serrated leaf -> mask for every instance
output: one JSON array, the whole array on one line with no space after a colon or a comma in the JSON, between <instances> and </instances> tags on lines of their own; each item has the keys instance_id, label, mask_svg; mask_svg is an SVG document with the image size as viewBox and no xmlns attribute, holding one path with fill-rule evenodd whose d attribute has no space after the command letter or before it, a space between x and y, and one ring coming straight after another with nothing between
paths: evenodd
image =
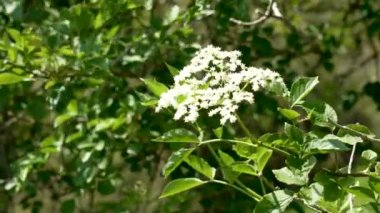
<instances>
[{"instance_id":1,"label":"serrated leaf","mask_svg":"<svg viewBox=\"0 0 380 213\"><path fill-rule=\"evenodd\" d=\"M163 169L163 174L166 179L181 163L184 159L194 151L194 148L182 148L177 151L173 153L172 154L169 158Z\"/></svg>"},{"instance_id":2,"label":"serrated leaf","mask_svg":"<svg viewBox=\"0 0 380 213\"><path fill-rule=\"evenodd\" d=\"M293 201L294 197L292 192L288 190L278 190L271 193L264 195L260 202L256 205L254 212L255 213L265 213L263 212L280 213L285 212L285 211L289 204Z\"/></svg>"},{"instance_id":3,"label":"serrated leaf","mask_svg":"<svg viewBox=\"0 0 380 213\"><path fill-rule=\"evenodd\" d=\"M296 79L292 85L291 87L290 96L291 107L293 108L295 105L300 104L302 103L302 99L307 96L318 83L318 77L314 77L310 78L306 77L301 77L297 79Z\"/></svg>"},{"instance_id":4,"label":"serrated leaf","mask_svg":"<svg viewBox=\"0 0 380 213\"><path fill-rule=\"evenodd\" d=\"M291 109L279 108L279 112L286 118L290 120L294 120L298 118L301 115L296 111Z\"/></svg>"},{"instance_id":5,"label":"serrated leaf","mask_svg":"<svg viewBox=\"0 0 380 213\"><path fill-rule=\"evenodd\" d=\"M195 178L180 178L182 179L177 179L170 182L166 185L160 198L162 198L174 195L179 193L196 187L204 184L208 182L207 181L203 181L199 179Z\"/></svg>"},{"instance_id":6,"label":"serrated leaf","mask_svg":"<svg viewBox=\"0 0 380 213\"><path fill-rule=\"evenodd\" d=\"M152 140L152 141L157 142L165 142L170 143L174 142L183 143L198 143L199 141L197 136L192 132L188 130L184 129L173 129L175 130L171 130L163 134L162 136Z\"/></svg>"},{"instance_id":7,"label":"serrated leaf","mask_svg":"<svg viewBox=\"0 0 380 213\"><path fill-rule=\"evenodd\" d=\"M166 66L173 77L179 74L180 71L176 68L172 66L167 63L165 63Z\"/></svg>"},{"instance_id":8,"label":"serrated leaf","mask_svg":"<svg viewBox=\"0 0 380 213\"><path fill-rule=\"evenodd\" d=\"M162 93L166 92L168 89L165 85L153 79L141 79L145 84L150 91L155 95L159 97Z\"/></svg>"},{"instance_id":9,"label":"serrated leaf","mask_svg":"<svg viewBox=\"0 0 380 213\"><path fill-rule=\"evenodd\" d=\"M193 155L189 155L184 159L185 161L185 162L195 170L200 173L212 180L213 179L215 175L216 169L212 167L203 159L197 156Z\"/></svg>"},{"instance_id":10,"label":"serrated leaf","mask_svg":"<svg viewBox=\"0 0 380 213\"><path fill-rule=\"evenodd\" d=\"M254 166L249 164L249 163L242 162L238 162L231 165L232 170L239 173L243 173L252 175L257 176L259 175L258 171Z\"/></svg>"}]
</instances>

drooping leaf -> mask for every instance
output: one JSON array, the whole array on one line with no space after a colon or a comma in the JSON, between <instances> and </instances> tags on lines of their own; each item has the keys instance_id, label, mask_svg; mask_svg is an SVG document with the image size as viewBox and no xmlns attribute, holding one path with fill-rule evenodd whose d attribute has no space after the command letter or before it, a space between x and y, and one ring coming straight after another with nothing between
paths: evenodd
<instances>
[{"instance_id":1,"label":"drooping leaf","mask_svg":"<svg viewBox=\"0 0 380 213\"><path fill-rule=\"evenodd\" d=\"M165 85L153 79L141 79L145 84L147 87L154 95L159 96L163 93L167 91L168 89Z\"/></svg>"},{"instance_id":2,"label":"drooping leaf","mask_svg":"<svg viewBox=\"0 0 380 213\"><path fill-rule=\"evenodd\" d=\"M204 175L210 179L212 180L213 179L215 175L216 169L210 166L204 159L194 155L189 155L184 159L187 164L189 165L198 172Z\"/></svg>"},{"instance_id":3,"label":"drooping leaf","mask_svg":"<svg viewBox=\"0 0 380 213\"><path fill-rule=\"evenodd\" d=\"M318 77L314 77L310 78L306 77L300 77L294 81L291 87L290 96L291 107L293 107L298 104L300 104L302 103L302 99L307 96L318 83Z\"/></svg>"},{"instance_id":4,"label":"drooping leaf","mask_svg":"<svg viewBox=\"0 0 380 213\"><path fill-rule=\"evenodd\" d=\"M184 159L194 151L194 148L182 148L177 151L173 153L172 154L169 158L163 169L163 174L165 178L169 176L181 163Z\"/></svg>"},{"instance_id":5,"label":"drooping leaf","mask_svg":"<svg viewBox=\"0 0 380 213\"><path fill-rule=\"evenodd\" d=\"M151 141L158 142L165 142L170 143L174 142L183 143L198 143L199 141L197 136L192 132L188 130L184 129L173 129L175 130L171 130L165 133L160 137L157 138Z\"/></svg>"},{"instance_id":6,"label":"drooping leaf","mask_svg":"<svg viewBox=\"0 0 380 213\"><path fill-rule=\"evenodd\" d=\"M264 195L261 201L257 204L255 208L254 213L265 213L263 212L280 213L285 212L285 211L289 204L293 201L294 197L292 192L288 190L278 190L271 193Z\"/></svg>"},{"instance_id":7,"label":"drooping leaf","mask_svg":"<svg viewBox=\"0 0 380 213\"><path fill-rule=\"evenodd\" d=\"M208 182L207 181L203 181L199 179L195 178L180 178L182 179L177 179L170 182L166 185L164 189L162 194L161 194L160 198L162 198L174 195L179 193L196 187L204 184Z\"/></svg>"}]
</instances>

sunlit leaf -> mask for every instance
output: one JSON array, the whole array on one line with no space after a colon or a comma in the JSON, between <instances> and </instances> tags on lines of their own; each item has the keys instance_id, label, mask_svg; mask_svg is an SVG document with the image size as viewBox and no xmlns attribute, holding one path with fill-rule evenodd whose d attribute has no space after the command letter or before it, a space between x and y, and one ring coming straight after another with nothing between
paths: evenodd
<instances>
[{"instance_id":1,"label":"sunlit leaf","mask_svg":"<svg viewBox=\"0 0 380 213\"><path fill-rule=\"evenodd\" d=\"M171 130L165 133L160 137L157 138L151 141L158 142L165 142L169 143L173 142L186 143L198 143L199 141L197 136L192 132L188 130L184 129L173 129L175 130Z\"/></svg>"},{"instance_id":2,"label":"sunlit leaf","mask_svg":"<svg viewBox=\"0 0 380 213\"><path fill-rule=\"evenodd\" d=\"M177 194L181 192L186 191L188 190L204 184L208 182L195 178L180 178L182 179L177 179L170 182L166 185L164 189L162 194L161 194L160 198L163 198Z\"/></svg>"},{"instance_id":3,"label":"sunlit leaf","mask_svg":"<svg viewBox=\"0 0 380 213\"><path fill-rule=\"evenodd\" d=\"M164 177L168 177L182 162L184 159L194 151L194 148L182 148L177 151L173 153L172 154L169 158L163 169L163 173Z\"/></svg>"}]
</instances>

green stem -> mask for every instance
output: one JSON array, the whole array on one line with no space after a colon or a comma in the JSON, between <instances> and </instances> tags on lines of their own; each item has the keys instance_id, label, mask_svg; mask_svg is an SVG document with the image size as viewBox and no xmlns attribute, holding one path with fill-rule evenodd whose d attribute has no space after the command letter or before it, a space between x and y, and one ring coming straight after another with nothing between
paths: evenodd
<instances>
[{"instance_id":1,"label":"green stem","mask_svg":"<svg viewBox=\"0 0 380 213\"><path fill-rule=\"evenodd\" d=\"M228 183L223 181L217 180L212 180L211 182L220 184L224 185L229 186L237 190L251 198L258 202L259 202L261 198L261 196L259 200L257 197L256 197L252 195L243 189L235 185L231 184Z\"/></svg>"},{"instance_id":2,"label":"green stem","mask_svg":"<svg viewBox=\"0 0 380 213\"><path fill-rule=\"evenodd\" d=\"M266 193L266 189L263 181L263 176L261 175L258 177L259 179L262 191L262 192L265 196Z\"/></svg>"},{"instance_id":3,"label":"green stem","mask_svg":"<svg viewBox=\"0 0 380 213\"><path fill-rule=\"evenodd\" d=\"M247 191L248 192L254 197L256 198L254 199L258 201L262 199L262 196L258 194L254 191L252 190L248 187L244 185L241 181L237 180L236 181L236 182L242 189Z\"/></svg>"},{"instance_id":4,"label":"green stem","mask_svg":"<svg viewBox=\"0 0 380 213\"><path fill-rule=\"evenodd\" d=\"M224 166L223 165L222 162L219 157L216 153L215 151L209 143L208 142L207 146L209 150L213 156L216 160L220 167Z\"/></svg>"},{"instance_id":5,"label":"green stem","mask_svg":"<svg viewBox=\"0 0 380 213\"><path fill-rule=\"evenodd\" d=\"M253 135L248 128L237 114L235 114L235 115L240 126L247 136L249 136L249 137L252 142L256 142L256 138Z\"/></svg>"},{"instance_id":6,"label":"green stem","mask_svg":"<svg viewBox=\"0 0 380 213\"><path fill-rule=\"evenodd\" d=\"M243 192L247 194L251 197L257 201L261 200L261 196L249 188L244 185L243 183L238 180L236 180L236 182L240 187L240 188L237 186L232 184L226 183L228 185L236 189L239 188L238 190L241 191L245 191ZM221 168L223 167L223 164L221 160L217 154L216 153L212 146L208 143L207 146L211 153L218 163ZM246 144L248 143L243 142Z\"/></svg>"},{"instance_id":7,"label":"green stem","mask_svg":"<svg viewBox=\"0 0 380 213\"><path fill-rule=\"evenodd\" d=\"M248 143L244 141L235 140L231 139L213 139L209 140L203 141L198 144L198 146L205 144L207 144L217 142L230 142L235 143L242 144L253 147L261 146L272 150L280 153L286 156L290 156L291 154L283 150L279 149L275 147L269 146L261 142L257 143L259 144L257 146L256 144Z\"/></svg>"}]
</instances>

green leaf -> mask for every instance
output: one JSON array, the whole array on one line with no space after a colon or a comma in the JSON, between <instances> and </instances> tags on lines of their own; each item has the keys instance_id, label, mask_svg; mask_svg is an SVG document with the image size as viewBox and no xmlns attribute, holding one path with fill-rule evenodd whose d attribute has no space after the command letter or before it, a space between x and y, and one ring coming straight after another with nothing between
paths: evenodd
<instances>
[{"instance_id":1,"label":"green leaf","mask_svg":"<svg viewBox=\"0 0 380 213\"><path fill-rule=\"evenodd\" d=\"M11 37L16 43L20 43L21 39L21 33L17 30L12 28L8 28L7 31L8 33Z\"/></svg>"},{"instance_id":2,"label":"green leaf","mask_svg":"<svg viewBox=\"0 0 380 213\"><path fill-rule=\"evenodd\" d=\"M296 111L291 109L279 108L279 112L286 118L290 120L294 120L298 118L301 115Z\"/></svg>"},{"instance_id":3,"label":"green leaf","mask_svg":"<svg viewBox=\"0 0 380 213\"><path fill-rule=\"evenodd\" d=\"M308 183L309 179L309 174L312 169L315 165L317 161L315 157L313 156L310 157L306 159L301 159L293 157L288 157L287 161L286 159L287 166L278 170L273 170L273 172L276 178L280 181L289 185L304 185Z\"/></svg>"},{"instance_id":4,"label":"green leaf","mask_svg":"<svg viewBox=\"0 0 380 213\"><path fill-rule=\"evenodd\" d=\"M358 186L353 186L349 188L344 189L348 192L354 195L354 201L356 206L359 206L364 205L371 202L375 202L375 195L373 191L367 188L362 187Z\"/></svg>"},{"instance_id":5,"label":"green leaf","mask_svg":"<svg viewBox=\"0 0 380 213\"><path fill-rule=\"evenodd\" d=\"M62 213L74 213L75 211L76 204L74 199L68 199L70 200L66 200L61 204L60 211Z\"/></svg>"},{"instance_id":6,"label":"green leaf","mask_svg":"<svg viewBox=\"0 0 380 213\"><path fill-rule=\"evenodd\" d=\"M319 126L323 127L327 127L334 130L335 126L329 122L331 121L336 123L339 120L335 111L331 106L326 103L321 102L317 101L312 101L314 102L305 102L302 106L302 107L308 114L309 119L316 125Z\"/></svg>"},{"instance_id":7,"label":"green leaf","mask_svg":"<svg viewBox=\"0 0 380 213\"><path fill-rule=\"evenodd\" d=\"M377 153L371 150L366 150L362 152L361 157L371 163L374 163L377 159L377 155L378 157Z\"/></svg>"},{"instance_id":8,"label":"green leaf","mask_svg":"<svg viewBox=\"0 0 380 213\"><path fill-rule=\"evenodd\" d=\"M359 124L349 124L345 126L348 128L357 131L366 135L371 138L374 138L376 135L367 127L363 125ZM336 134L339 136L351 135L352 133L350 131L343 129L339 129L338 133Z\"/></svg>"},{"instance_id":9,"label":"green leaf","mask_svg":"<svg viewBox=\"0 0 380 213\"><path fill-rule=\"evenodd\" d=\"M231 183L233 183L240 174L240 173L233 171L231 167L235 162L235 161L231 156L224 152L220 150L218 150L218 153L220 158L222 162L222 168L221 168L224 179Z\"/></svg>"},{"instance_id":10,"label":"green leaf","mask_svg":"<svg viewBox=\"0 0 380 213\"><path fill-rule=\"evenodd\" d=\"M287 167L283 167L283 168L276 170L271 171L273 172L277 180L278 180L289 185L300 185L300 186L304 185L308 183L308 181L307 177L303 176L300 175L302 174L296 174L288 168Z\"/></svg>"},{"instance_id":11,"label":"green leaf","mask_svg":"<svg viewBox=\"0 0 380 213\"><path fill-rule=\"evenodd\" d=\"M212 180L213 179L215 175L216 169L212 167L203 159L197 156L193 155L189 155L184 159L186 163L190 166L195 170L200 173Z\"/></svg>"},{"instance_id":12,"label":"green leaf","mask_svg":"<svg viewBox=\"0 0 380 213\"><path fill-rule=\"evenodd\" d=\"M256 159L254 160L258 169L260 176L267 163L272 155L273 151L270 149L263 147L258 147L257 150L256 154L254 158Z\"/></svg>"},{"instance_id":13,"label":"green leaf","mask_svg":"<svg viewBox=\"0 0 380 213\"><path fill-rule=\"evenodd\" d=\"M180 71L176 68L172 66L167 63L165 63L166 66L170 72L173 77L179 74Z\"/></svg>"},{"instance_id":14,"label":"green leaf","mask_svg":"<svg viewBox=\"0 0 380 213\"><path fill-rule=\"evenodd\" d=\"M267 212L276 213L280 213L285 212L285 211L289 204L293 201L294 197L292 192L288 190L278 190L271 193L264 195L261 201L257 204L255 208L254 213L263 213Z\"/></svg>"},{"instance_id":15,"label":"green leaf","mask_svg":"<svg viewBox=\"0 0 380 213\"><path fill-rule=\"evenodd\" d=\"M188 130L184 129L173 129L175 130L171 130L165 133L160 137L152 140L152 141L157 142L165 142L170 143L174 142L183 143L198 143L199 141L197 136L192 132Z\"/></svg>"},{"instance_id":16,"label":"green leaf","mask_svg":"<svg viewBox=\"0 0 380 213\"><path fill-rule=\"evenodd\" d=\"M379 193L380 193L380 179L379 177L369 176L368 183L370 187L374 192Z\"/></svg>"},{"instance_id":17,"label":"green leaf","mask_svg":"<svg viewBox=\"0 0 380 213\"><path fill-rule=\"evenodd\" d=\"M22 76L10 73L0 73L0 85L14 84L28 79L28 76Z\"/></svg>"},{"instance_id":18,"label":"green leaf","mask_svg":"<svg viewBox=\"0 0 380 213\"><path fill-rule=\"evenodd\" d=\"M146 85L147 87L154 95L159 96L163 93L165 93L168 89L165 85L153 79L141 79Z\"/></svg>"},{"instance_id":19,"label":"green leaf","mask_svg":"<svg viewBox=\"0 0 380 213\"><path fill-rule=\"evenodd\" d=\"M64 123L68 121L74 117L75 117L75 115L68 113L64 113L66 114L59 115L59 116L55 118L54 123L54 127L56 128L63 124Z\"/></svg>"},{"instance_id":20,"label":"green leaf","mask_svg":"<svg viewBox=\"0 0 380 213\"><path fill-rule=\"evenodd\" d=\"M187 156L191 154L194 150L194 148L182 148L177 151L173 153L172 154L169 158L163 169L163 174L166 179L179 165L180 165L183 160L187 158Z\"/></svg>"},{"instance_id":21,"label":"green leaf","mask_svg":"<svg viewBox=\"0 0 380 213\"><path fill-rule=\"evenodd\" d=\"M242 144L237 144L233 146L233 150L241 157L253 160L255 162L256 170L259 174L261 174L271 156L273 151L264 147L254 147Z\"/></svg>"},{"instance_id":22,"label":"green leaf","mask_svg":"<svg viewBox=\"0 0 380 213\"><path fill-rule=\"evenodd\" d=\"M162 198L174 195L184 191L186 191L193 188L204 184L208 182L207 181L203 181L199 179L195 178L180 178L182 179L177 179L170 182L166 185L160 198Z\"/></svg>"},{"instance_id":23,"label":"green leaf","mask_svg":"<svg viewBox=\"0 0 380 213\"><path fill-rule=\"evenodd\" d=\"M304 135L302 130L295 126L287 123L285 123L284 131L285 133L291 140L296 141L299 143L303 143L303 135Z\"/></svg>"},{"instance_id":24,"label":"green leaf","mask_svg":"<svg viewBox=\"0 0 380 213\"><path fill-rule=\"evenodd\" d=\"M233 164L232 163L231 167L233 171L241 173L249 174L254 176L258 176L259 174L259 173L256 168L248 163L244 162L238 162Z\"/></svg>"},{"instance_id":25,"label":"green leaf","mask_svg":"<svg viewBox=\"0 0 380 213\"><path fill-rule=\"evenodd\" d=\"M325 153L335 151L348 151L351 149L347 147L340 138L334 135L329 134L324 137L320 139L315 139L311 140L308 144L308 150L313 153Z\"/></svg>"},{"instance_id":26,"label":"green leaf","mask_svg":"<svg viewBox=\"0 0 380 213\"><path fill-rule=\"evenodd\" d=\"M318 83L318 77L314 77L310 78L306 77L301 77L297 79L294 82L291 87L290 96L291 107L292 109L295 105L300 104L302 103L302 99L307 96Z\"/></svg>"},{"instance_id":27,"label":"green leaf","mask_svg":"<svg viewBox=\"0 0 380 213\"><path fill-rule=\"evenodd\" d=\"M222 126L220 127L219 127L215 129L213 129L213 132L218 139L221 139L223 135L223 126Z\"/></svg>"}]
</instances>

